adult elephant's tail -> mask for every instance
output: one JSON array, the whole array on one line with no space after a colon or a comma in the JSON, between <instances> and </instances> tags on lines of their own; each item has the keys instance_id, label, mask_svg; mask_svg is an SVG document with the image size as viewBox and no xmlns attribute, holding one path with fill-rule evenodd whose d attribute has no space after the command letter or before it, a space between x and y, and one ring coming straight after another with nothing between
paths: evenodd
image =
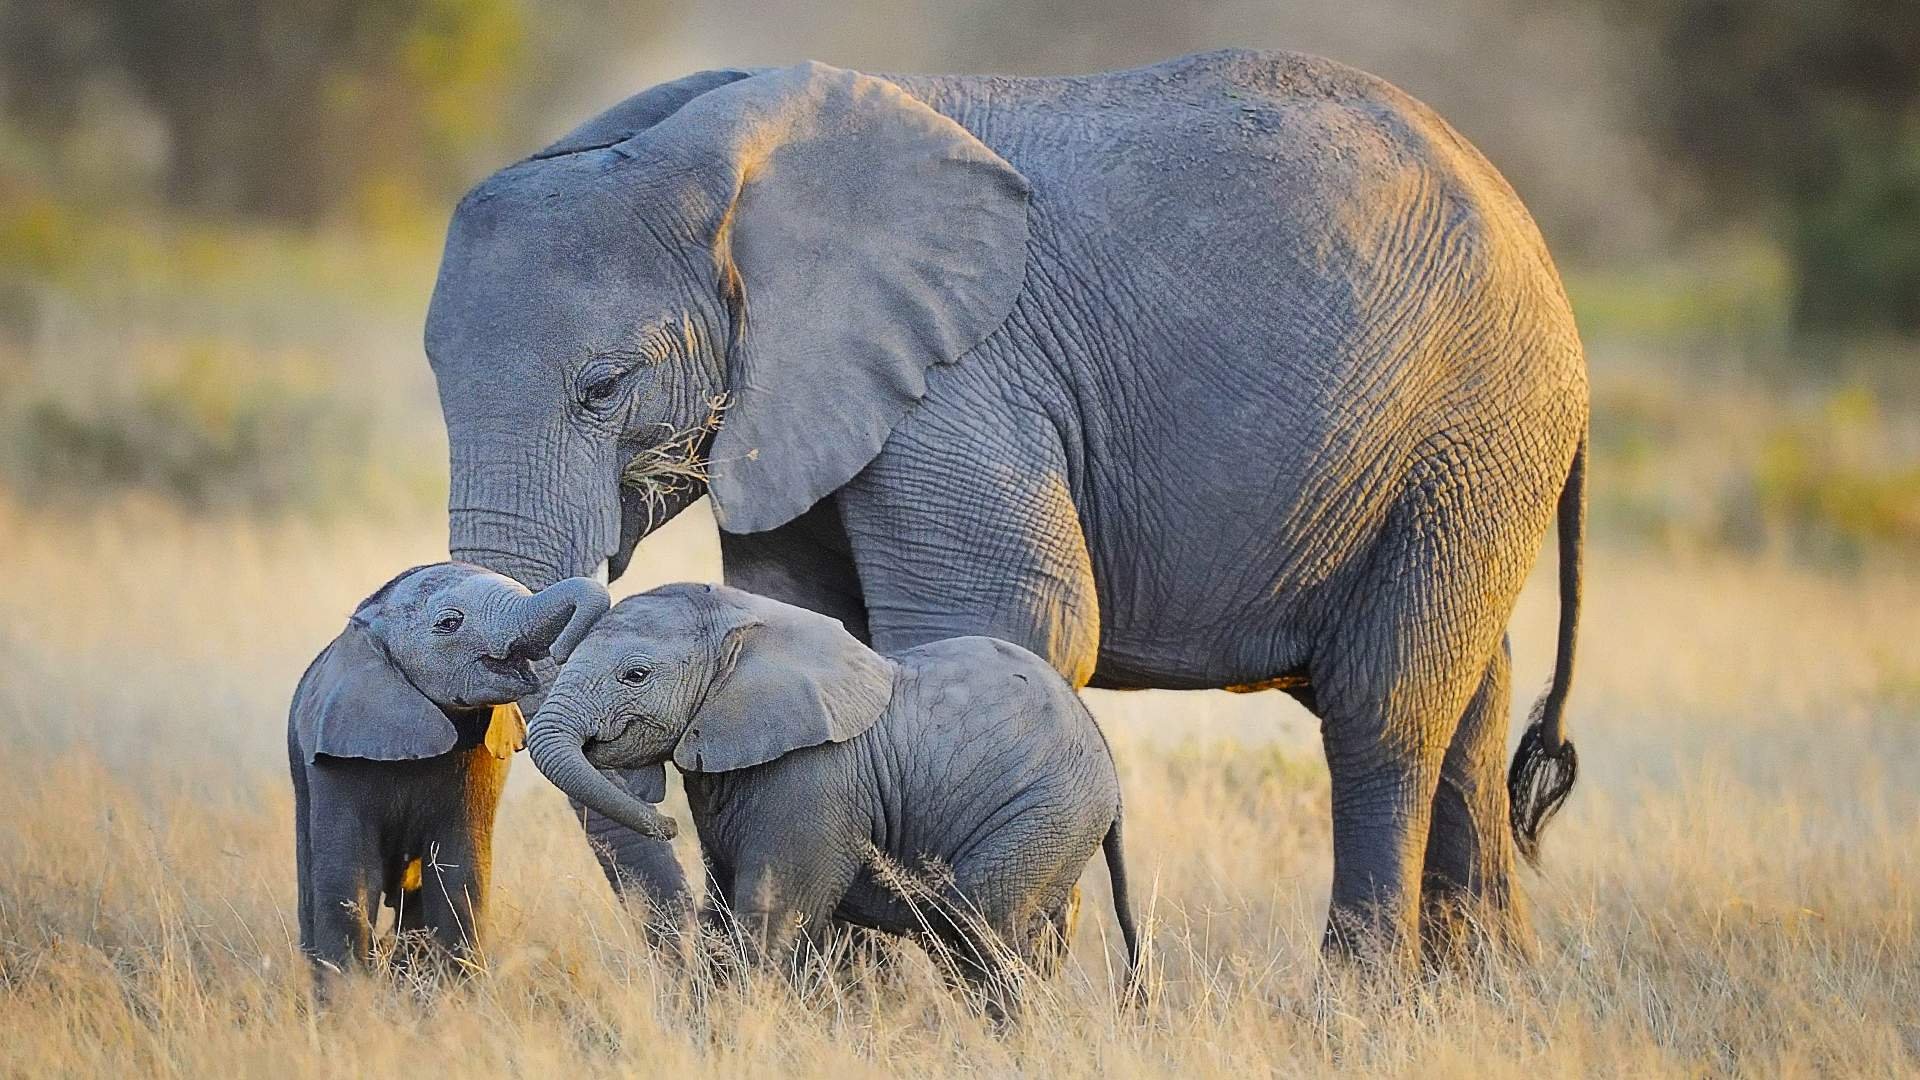
<instances>
[{"instance_id":1,"label":"adult elephant's tail","mask_svg":"<svg viewBox=\"0 0 1920 1080\"><path fill-rule=\"evenodd\" d=\"M1574 744L1566 737L1565 708L1571 683L1581 600L1588 438L1583 432L1557 505L1560 611L1556 658L1551 684L1535 705L1509 771L1510 823L1518 849L1531 865L1538 862L1540 833L1568 797L1577 777L1578 761Z\"/></svg>"}]
</instances>

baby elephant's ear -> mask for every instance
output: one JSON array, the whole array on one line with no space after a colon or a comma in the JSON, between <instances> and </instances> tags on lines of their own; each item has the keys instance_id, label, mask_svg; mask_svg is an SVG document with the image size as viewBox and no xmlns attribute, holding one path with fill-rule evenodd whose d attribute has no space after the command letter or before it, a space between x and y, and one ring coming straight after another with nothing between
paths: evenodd
<instances>
[{"instance_id":1,"label":"baby elephant's ear","mask_svg":"<svg viewBox=\"0 0 1920 1080\"><path fill-rule=\"evenodd\" d=\"M299 690L294 705L294 724L310 761L319 756L390 761L435 757L452 750L459 736L450 718L406 679L362 623L352 622L319 658Z\"/></svg>"},{"instance_id":2,"label":"baby elephant's ear","mask_svg":"<svg viewBox=\"0 0 1920 1080\"><path fill-rule=\"evenodd\" d=\"M729 669L722 671L675 749L674 761L682 770L713 773L742 769L767 762L797 749L854 738L875 724L891 699L893 666L847 632L839 621L817 613L723 587L714 591L743 614L728 631L724 651L733 658Z\"/></svg>"}]
</instances>

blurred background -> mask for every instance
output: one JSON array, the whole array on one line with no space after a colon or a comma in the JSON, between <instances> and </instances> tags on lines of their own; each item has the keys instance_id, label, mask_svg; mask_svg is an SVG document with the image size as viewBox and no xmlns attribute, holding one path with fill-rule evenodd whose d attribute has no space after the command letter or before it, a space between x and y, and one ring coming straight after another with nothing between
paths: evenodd
<instances>
[{"instance_id":1,"label":"blurred background","mask_svg":"<svg viewBox=\"0 0 1920 1080\"><path fill-rule=\"evenodd\" d=\"M1855 583L1920 553L1920 6L1908 0L1015 0L812 3L792 0L0 0L0 569L52 606L23 600L0 627L0 649L30 661L0 688L18 726L60 739L143 708L137 668L216 660L227 675L180 680L200 705L240 709L249 742L271 749L285 688L358 597L403 563L443 556L446 450L419 335L447 213L464 188L634 90L703 66L820 60L857 69L1050 73L1128 66L1225 44L1314 51L1371 70L1431 103L1503 169L1536 215L1569 283L1595 371L1593 537L1623 568L1725 557ZM629 585L718 573L709 518L698 508L647 547ZM47 679L101 693L99 674L129 696L68 722L44 716Z\"/></svg>"}]
</instances>

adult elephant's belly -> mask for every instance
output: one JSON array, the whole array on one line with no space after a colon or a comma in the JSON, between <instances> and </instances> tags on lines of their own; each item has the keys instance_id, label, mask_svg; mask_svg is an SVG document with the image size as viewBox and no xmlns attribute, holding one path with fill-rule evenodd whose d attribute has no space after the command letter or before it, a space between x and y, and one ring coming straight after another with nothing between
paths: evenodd
<instances>
[{"instance_id":1,"label":"adult elephant's belly","mask_svg":"<svg viewBox=\"0 0 1920 1080\"><path fill-rule=\"evenodd\" d=\"M1346 583L1362 566L1406 478L1396 466L1425 425L1410 422L1370 425L1364 412L1327 408L1322 402L1359 400L1359 393L1287 362L1296 350L1283 341L1275 353L1248 343L1197 362L1170 348L1134 358L1125 387L1100 387L1119 415L1181 416L1181 426L1220 436L1182 439L1159 451L1134 449L1091 433L1076 495L1098 601L1100 639L1092 686L1107 688L1215 689L1299 679L1313 653L1315 627L1325 627ZM1262 345L1285 338L1277 331Z\"/></svg>"},{"instance_id":2,"label":"adult elephant's belly","mask_svg":"<svg viewBox=\"0 0 1920 1080\"><path fill-rule=\"evenodd\" d=\"M1095 671L1089 685L1106 689L1205 689L1265 686L1283 687L1304 683L1311 649L1309 593L1273 587L1271 568L1237 567L1206 559L1206 546L1190 539L1168 545L1151 559L1171 587L1131 574L1096 577L1101 593L1101 641ZM1128 595L1129 583L1141 585L1146 595Z\"/></svg>"}]
</instances>

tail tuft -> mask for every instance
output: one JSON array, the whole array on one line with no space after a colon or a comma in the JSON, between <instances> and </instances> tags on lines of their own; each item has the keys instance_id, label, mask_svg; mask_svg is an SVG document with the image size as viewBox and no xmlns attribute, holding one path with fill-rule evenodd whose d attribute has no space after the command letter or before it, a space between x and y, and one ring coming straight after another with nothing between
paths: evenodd
<instances>
[{"instance_id":1,"label":"tail tuft","mask_svg":"<svg viewBox=\"0 0 1920 1080\"><path fill-rule=\"evenodd\" d=\"M1515 754L1509 772L1510 822L1517 849L1530 865L1538 865L1540 836L1546 825L1566 801L1577 778L1578 758L1574 743L1563 740L1551 748L1546 737L1546 701L1544 697L1536 707Z\"/></svg>"}]
</instances>

